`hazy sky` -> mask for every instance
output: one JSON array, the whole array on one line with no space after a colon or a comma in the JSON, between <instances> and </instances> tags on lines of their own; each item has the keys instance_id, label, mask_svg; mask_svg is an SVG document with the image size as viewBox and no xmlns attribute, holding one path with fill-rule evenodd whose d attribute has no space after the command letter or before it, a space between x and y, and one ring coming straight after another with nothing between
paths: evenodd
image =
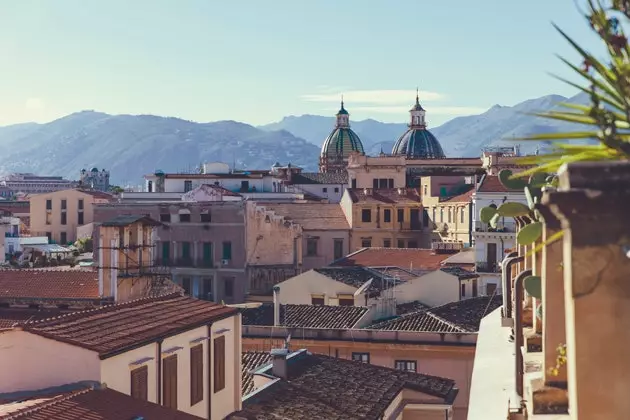
<instances>
[{"instance_id":1,"label":"hazy sky","mask_svg":"<svg viewBox=\"0 0 630 420\"><path fill-rule=\"evenodd\" d=\"M576 92L547 75L547 71L572 76L553 54L558 53L575 59L575 54L551 26L552 20L589 48L599 47L571 0L307 0L0 0L0 125L29 121L48 121L79 110L90 109L111 113L154 114L203 121L233 119L257 125L275 121L286 115L316 114L333 115L338 108L339 97L342 92L351 118L406 122L418 85L430 127L457 116L478 113L495 104L510 105L535 97L553 93L572 95Z\"/></svg>"}]
</instances>

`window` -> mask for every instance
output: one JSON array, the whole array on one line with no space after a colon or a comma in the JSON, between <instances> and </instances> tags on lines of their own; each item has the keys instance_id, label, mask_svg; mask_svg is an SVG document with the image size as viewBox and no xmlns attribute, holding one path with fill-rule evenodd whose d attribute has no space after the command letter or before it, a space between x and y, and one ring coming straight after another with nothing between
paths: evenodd
<instances>
[{"instance_id":1,"label":"window","mask_svg":"<svg viewBox=\"0 0 630 420\"><path fill-rule=\"evenodd\" d=\"M409 240L408 243L408 248L418 248L418 245L417 241L413 240Z\"/></svg>"},{"instance_id":2,"label":"window","mask_svg":"<svg viewBox=\"0 0 630 420\"><path fill-rule=\"evenodd\" d=\"M465 223L465 209L463 208L461 209L460 218L460 223Z\"/></svg>"},{"instance_id":3,"label":"window","mask_svg":"<svg viewBox=\"0 0 630 420\"><path fill-rule=\"evenodd\" d=\"M180 213L179 216L179 221L182 223L187 223L191 222L191 217L190 213Z\"/></svg>"},{"instance_id":4,"label":"window","mask_svg":"<svg viewBox=\"0 0 630 420\"><path fill-rule=\"evenodd\" d=\"M192 181L190 180L185 180L184 183L184 192L188 192L192 190Z\"/></svg>"},{"instance_id":5,"label":"window","mask_svg":"<svg viewBox=\"0 0 630 420\"><path fill-rule=\"evenodd\" d=\"M46 210L52 210L52 201L51 199L47 199L46 202Z\"/></svg>"},{"instance_id":6,"label":"window","mask_svg":"<svg viewBox=\"0 0 630 420\"><path fill-rule=\"evenodd\" d=\"M312 297L312 305L323 305L325 304L324 297Z\"/></svg>"},{"instance_id":7,"label":"window","mask_svg":"<svg viewBox=\"0 0 630 420\"><path fill-rule=\"evenodd\" d=\"M187 295L190 295L191 293L191 279L188 277L186 277L182 279L182 288L184 289L184 293Z\"/></svg>"},{"instance_id":8,"label":"window","mask_svg":"<svg viewBox=\"0 0 630 420\"><path fill-rule=\"evenodd\" d=\"M448 223L452 223L452 208L449 207L448 210Z\"/></svg>"},{"instance_id":9,"label":"window","mask_svg":"<svg viewBox=\"0 0 630 420\"><path fill-rule=\"evenodd\" d=\"M232 258L232 247L231 242L227 241L222 243L222 259L227 260L231 260Z\"/></svg>"},{"instance_id":10,"label":"window","mask_svg":"<svg viewBox=\"0 0 630 420\"><path fill-rule=\"evenodd\" d=\"M82 199L78 199L78 210L83 210L84 208L84 200Z\"/></svg>"},{"instance_id":11,"label":"window","mask_svg":"<svg viewBox=\"0 0 630 420\"><path fill-rule=\"evenodd\" d=\"M225 336L221 336L214 339L213 359L214 367L213 365L214 381L214 393L217 393L225 388L225 373L226 369L225 352Z\"/></svg>"},{"instance_id":12,"label":"window","mask_svg":"<svg viewBox=\"0 0 630 420\"><path fill-rule=\"evenodd\" d=\"M391 221L391 210L389 209L384 209L384 222L386 223L390 223Z\"/></svg>"},{"instance_id":13,"label":"window","mask_svg":"<svg viewBox=\"0 0 630 420\"><path fill-rule=\"evenodd\" d=\"M339 193L339 188L337 187L334 188L334 193Z\"/></svg>"},{"instance_id":14,"label":"window","mask_svg":"<svg viewBox=\"0 0 630 420\"><path fill-rule=\"evenodd\" d=\"M436 209L434 206L432 209L432 220L435 224L436 220Z\"/></svg>"},{"instance_id":15,"label":"window","mask_svg":"<svg viewBox=\"0 0 630 420\"><path fill-rule=\"evenodd\" d=\"M226 297L233 297L234 293L234 277L225 277L224 280L224 293Z\"/></svg>"},{"instance_id":16,"label":"window","mask_svg":"<svg viewBox=\"0 0 630 420\"><path fill-rule=\"evenodd\" d=\"M342 258L344 253L343 252L343 239L334 239L334 259L336 260Z\"/></svg>"},{"instance_id":17,"label":"window","mask_svg":"<svg viewBox=\"0 0 630 420\"><path fill-rule=\"evenodd\" d=\"M67 201L66 199L62 199L61 202L61 210L67 210Z\"/></svg>"},{"instance_id":18,"label":"window","mask_svg":"<svg viewBox=\"0 0 630 420\"><path fill-rule=\"evenodd\" d=\"M377 179L373 179L373 189L378 189L379 187L379 180Z\"/></svg>"},{"instance_id":19,"label":"window","mask_svg":"<svg viewBox=\"0 0 630 420\"><path fill-rule=\"evenodd\" d=\"M133 369L131 372L131 396L134 398L146 401L148 401L148 368L146 365L139 368Z\"/></svg>"},{"instance_id":20,"label":"window","mask_svg":"<svg viewBox=\"0 0 630 420\"><path fill-rule=\"evenodd\" d=\"M356 187L357 189L357 183L356 179L352 179L351 182L351 188L355 189Z\"/></svg>"},{"instance_id":21,"label":"window","mask_svg":"<svg viewBox=\"0 0 630 420\"><path fill-rule=\"evenodd\" d=\"M466 288L465 284L461 284L461 297L465 297L466 295Z\"/></svg>"},{"instance_id":22,"label":"window","mask_svg":"<svg viewBox=\"0 0 630 420\"><path fill-rule=\"evenodd\" d=\"M494 283L487 283L486 286L486 295L488 296L492 296L495 294L497 287L498 286Z\"/></svg>"},{"instance_id":23,"label":"window","mask_svg":"<svg viewBox=\"0 0 630 420\"><path fill-rule=\"evenodd\" d=\"M395 363L395 369L398 370L410 372L417 372L417 363L416 361L408 360L396 360Z\"/></svg>"},{"instance_id":24,"label":"window","mask_svg":"<svg viewBox=\"0 0 630 420\"><path fill-rule=\"evenodd\" d=\"M369 364L370 362L370 357L369 353L365 353L353 352L352 355L352 360L354 361L358 361L360 362Z\"/></svg>"},{"instance_id":25,"label":"window","mask_svg":"<svg viewBox=\"0 0 630 420\"><path fill-rule=\"evenodd\" d=\"M67 223L67 214L66 212L62 212L60 218L61 216L61 225L66 225Z\"/></svg>"},{"instance_id":26,"label":"window","mask_svg":"<svg viewBox=\"0 0 630 420\"><path fill-rule=\"evenodd\" d=\"M477 297L478 295L478 286L477 279L473 279L472 282L472 297Z\"/></svg>"},{"instance_id":27,"label":"window","mask_svg":"<svg viewBox=\"0 0 630 420\"><path fill-rule=\"evenodd\" d=\"M325 186L323 189L322 187L322 192L325 193L327 193L327 189Z\"/></svg>"},{"instance_id":28,"label":"window","mask_svg":"<svg viewBox=\"0 0 630 420\"><path fill-rule=\"evenodd\" d=\"M211 221L211 216L209 211L205 211L200 214L200 221L203 223L210 223Z\"/></svg>"},{"instance_id":29,"label":"window","mask_svg":"<svg viewBox=\"0 0 630 420\"><path fill-rule=\"evenodd\" d=\"M395 179L392 178L388 179L388 187L391 188L389 189L394 188L394 180Z\"/></svg>"},{"instance_id":30,"label":"window","mask_svg":"<svg viewBox=\"0 0 630 420\"><path fill-rule=\"evenodd\" d=\"M163 405L170 408L177 409L177 361L178 363L177 355L173 355L163 358L162 363L163 370L162 374L163 378L162 383L163 401Z\"/></svg>"},{"instance_id":31,"label":"window","mask_svg":"<svg viewBox=\"0 0 630 420\"><path fill-rule=\"evenodd\" d=\"M241 185L240 190L242 192L248 192L249 190L249 181L241 181Z\"/></svg>"},{"instance_id":32,"label":"window","mask_svg":"<svg viewBox=\"0 0 630 420\"><path fill-rule=\"evenodd\" d=\"M191 400L190 405L192 406L203 400L203 346L201 343L190 348L190 366L191 370L190 375L190 396Z\"/></svg>"},{"instance_id":33,"label":"window","mask_svg":"<svg viewBox=\"0 0 630 420\"><path fill-rule=\"evenodd\" d=\"M342 298L340 297L338 301L339 301L339 306L354 306L354 299L352 298Z\"/></svg>"},{"instance_id":34,"label":"window","mask_svg":"<svg viewBox=\"0 0 630 420\"><path fill-rule=\"evenodd\" d=\"M149 192L153 192L153 183L152 181L148 181L147 187L147 191Z\"/></svg>"},{"instance_id":35,"label":"window","mask_svg":"<svg viewBox=\"0 0 630 420\"><path fill-rule=\"evenodd\" d=\"M53 242L52 241L52 233L50 232L46 232L45 234L47 238L49 243Z\"/></svg>"},{"instance_id":36,"label":"window","mask_svg":"<svg viewBox=\"0 0 630 420\"><path fill-rule=\"evenodd\" d=\"M68 241L67 240L67 233L65 232L60 232L60 244L65 245L67 245Z\"/></svg>"},{"instance_id":37,"label":"window","mask_svg":"<svg viewBox=\"0 0 630 420\"><path fill-rule=\"evenodd\" d=\"M425 209L424 207L422 216L423 218L423 227L428 227L429 220L429 216L428 212L426 208Z\"/></svg>"},{"instance_id":38,"label":"window","mask_svg":"<svg viewBox=\"0 0 630 420\"><path fill-rule=\"evenodd\" d=\"M440 222L444 222L444 208L440 208Z\"/></svg>"},{"instance_id":39,"label":"window","mask_svg":"<svg viewBox=\"0 0 630 420\"><path fill-rule=\"evenodd\" d=\"M316 256L317 254L317 239L315 238L307 238L307 251L306 255L309 256Z\"/></svg>"},{"instance_id":40,"label":"window","mask_svg":"<svg viewBox=\"0 0 630 420\"><path fill-rule=\"evenodd\" d=\"M79 211L77 217L79 226L84 224L84 213L81 211Z\"/></svg>"},{"instance_id":41,"label":"window","mask_svg":"<svg viewBox=\"0 0 630 420\"><path fill-rule=\"evenodd\" d=\"M164 222L167 223L171 221L171 215L167 213L162 213L164 214L160 214L160 222Z\"/></svg>"},{"instance_id":42,"label":"window","mask_svg":"<svg viewBox=\"0 0 630 420\"><path fill-rule=\"evenodd\" d=\"M182 242L182 259L187 260L191 258L191 252L190 254L191 248L191 243L189 242Z\"/></svg>"},{"instance_id":43,"label":"window","mask_svg":"<svg viewBox=\"0 0 630 420\"><path fill-rule=\"evenodd\" d=\"M398 239L397 242L397 247L400 248L405 248L405 244L404 240L400 239Z\"/></svg>"},{"instance_id":44,"label":"window","mask_svg":"<svg viewBox=\"0 0 630 420\"><path fill-rule=\"evenodd\" d=\"M424 196L428 195L428 187L429 186L425 185L423 187L423 195L426 195Z\"/></svg>"},{"instance_id":45,"label":"window","mask_svg":"<svg viewBox=\"0 0 630 420\"><path fill-rule=\"evenodd\" d=\"M391 239L384 239L383 242L383 247L386 248L390 248L391 246Z\"/></svg>"},{"instance_id":46,"label":"window","mask_svg":"<svg viewBox=\"0 0 630 420\"><path fill-rule=\"evenodd\" d=\"M404 209L398 209L397 212L397 218L398 222L404 222Z\"/></svg>"},{"instance_id":47,"label":"window","mask_svg":"<svg viewBox=\"0 0 630 420\"><path fill-rule=\"evenodd\" d=\"M371 222L371 209L362 209L362 222Z\"/></svg>"},{"instance_id":48,"label":"window","mask_svg":"<svg viewBox=\"0 0 630 420\"><path fill-rule=\"evenodd\" d=\"M371 247L371 239L362 239L361 244L362 248L367 248Z\"/></svg>"},{"instance_id":49,"label":"window","mask_svg":"<svg viewBox=\"0 0 630 420\"><path fill-rule=\"evenodd\" d=\"M162 242L162 258L163 262L168 262L170 258L170 242Z\"/></svg>"},{"instance_id":50,"label":"window","mask_svg":"<svg viewBox=\"0 0 630 420\"><path fill-rule=\"evenodd\" d=\"M209 267L213 266L213 254L212 243L210 242L206 242L204 243L203 244L203 260L204 266Z\"/></svg>"}]
</instances>

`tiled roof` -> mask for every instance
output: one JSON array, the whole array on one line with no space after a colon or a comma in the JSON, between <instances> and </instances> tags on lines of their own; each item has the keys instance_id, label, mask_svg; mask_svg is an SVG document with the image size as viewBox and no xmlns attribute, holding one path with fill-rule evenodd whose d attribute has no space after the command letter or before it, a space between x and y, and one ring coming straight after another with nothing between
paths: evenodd
<instances>
[{"instance_id":1,"label":"tiled roof","mask_svg":"<svg viewBox=\"0 0 630 420\"><path fill-rule=\"evenodd\" d=\"M424 304L419 301L413 301L405 303L396 305L396 311L397 315L403 315L409 313L429 310L430 306Z\"/></svg>"},{"instance_id":2,"label":"tiled roof","mask_svg":"<svg viewBox=\"0 0 630 420\"><path fill-rule=\"evenodd\" d=\"M298 420L315 419L382 419L385 411L399 395L403 389L409 389L425 393L440 399L438 403L450 402L456 393L454 380L409 372L358 362L307 353L302 350L289 355L287 362L289 369L287 380L280 380L253 394L243 401L243 409L227 418L234 419L255 419L259 420L284 419ZM268 375L273 374L270 366L263 372Z\"/></svg>"},{"instance_id":3,"label":"tiled roof","mask_svg":"<svg viewBox=\"0 0 630 420\"><path fill-rule=\"evenodd\" d=\"M397 281L393 278L394 274L388 273L387 275L380 272L362 267L325 267L316 269L314 271L340 282L354 287L358 289L371 279L372 281L367 289L367 294L371 297L378 296L381 291L402 283L402 281Z\"/></svg>"},{"instance_id":4,"label":"tiled roof","mask_svg":"<svg viewBox=\"0 0 630 420\"><path fill-rule=\"evenodd\" d=\"M65 311L57 308L45 309L17 308L0 308L0 330L12 328L16 324L50 318L74 311Z\"/></svg>"},{"instance_id":5,"label":"tiled roof","mask_svg":"<svg viewBox=\"0 0 630 420\"><path fill-rule=\"evenodd\" d=\"M477 332L482 318L493 311L502 304L502 298L499 294L492 297L480 297L467 299L446 304L441 306L409 313L389 320L373 324L366 328L372 329L401 331L433 332L438 333Z\"/></svg>"},{"instance_id":6,"label":"tiled roof","mask_svg":"<svg viewBox=\"0 0 630 420\"><path fill-rule=\"evenodd\" d=\"M49 270L21 269L12 269L8 270L0 270L0 301L34 299L84 300L89 299L99 299L98 276L97 272L84 270L65 270L61 269Z\"/></svg>"},{"instance_id":7,"label":"tiled roof","mask_svg":"<svg viewBox=\"0 0 630 420\"><path fill-rule=\"evenodd\" d=\"M476 273L460 267L454 266L449 266L447 267L442 267L441 270L442 271L455 276L460 280L463 280L477 278L480 276Z\"/></svg>"},{"instance_id":8,"label":"tiled roof","mask_svg":"<svg viewBox=\"0 0 630 420\"><path fill-rule=\"evenodd\" d=\"M151 298L147 298L85 311L76 312L47 320L25 324L24 329L33 333L55 340L66 342L98 352L102 358L111 354L151 342L161 337L167 336L205 325L211 322L237 314L239 309L174 294Z\"/></svg>"},{"instance_id":9,"label":"tiled roof","mask_svg":"<svg viewBox=\"0 0 630 420\"><path fill-rule=\"evenodd\" d=\"M155 226L159 226L163 224L146 216L142 215L120 215L108 220L101 223L100 222L100 226L106 227L119 226L127 226L136 223L140 222L144 225Z\"/></svg>"},{"instance_id":10,"label":"tiled roof","mask_svg":"<svg viewBox=\"0 0 630 420\"><path fill-rule=\"evenodd\" d=\"M352 188L346 190L352 200L353 203L376 203L399 204L421 204L421 197L419 191L410 188L402 189L400 194L398 189L394 188L390 189L372 189ZM366 195L366 189L368 192Z\"/></svg>"},{"instance_id":11,"label":"tiled roof","mask_svg":"<svg viewBox=\"0 0 630 420\"><path fill-rule=\"evenodd\" d=\"M368 307L344 306L310 305L303 304L289 304L280 306L280 324L286 327L332 329L352 329L368 310ZM273 304L262 304L261 307L244 309L242 313L243 317L242 323L245 325L274 326L274 308Z\"/></svg>"},{"instance_id":12,"label":"tiled roof","mask_svg":"<svg viewBox=\"0 0 630 420\"><path fill-rule=\"evenodd\" d=\"M54 394L48 393L44 395L34 396L27 400L0 405L0 419L11 420L50 420L54 419L65 420L128 420L139 419L174 420L191 420L198 419L198 417L160 405L138 399L110 389L82 389L68 392L58 391Z\"/></svg>"},{"instance_id":13,"label":"tiled roof","mask_svg":"<svg viewBox=\"0 0 630 420\"><path fill-rule=\"evenodd\" d=\"M350 266L381 267L386 266L393 267L397 267L414 271L419 270L433 271L439 269L441 262L450 256L450 254L441 254L429 249L401 248L364 248L332 263L331 266Z\"/></svg>"},{"instance_id":14,"label":"tiled roof","mask_svg":"<svg viewBox=\"0 0 630 420\"><path fill-rule=\"evenodd\" d=\"M467 191L454 196L448 197L440 198L440 202L455 203L467 203L472 201L472 195L474 194L475 190L473 185L469 185Z\"/></svg>"},{"instance_id":15,"label":"tiled roof","mask_svg":"<svg viewBox=\"0 0 630 420\"><path fill-rule=\"evenodd\" d=\"M465 248L460 252L449 256L441 263L446 266L453 265L457 265L465 267L474 267L475 261L475 253L473 248Z\"/></svg>"},{"instance_id":16,"label":"tiled roof","mask_svg":"<svg viewBox=\"0 0 630 420\"><path fill-rule=\"evenodd\" d=\"M348 177L347 172L327 172L323 173L317 172L307 173L309 172L304 172L297 174L292 175L291 180L291 184L346 184L348 181Z\"/></svg>"},{"instance_id":17,"label":"tiled roof","mask_svg":"<svg viewBox=\"0 0 630 420\"><path fill-rule=\"evenodd\" d=\"M523 189L509 189L504 186L500 181L498 175L489 175L485 174L481 180L480 184L477 189L477 192L499 193L515 192L519 192L523 193Z\"/></svg>"},{"instance_id":18,"label":"tiled roof","mask_svg":"<svg viewBox=\"0 0 630 420\"><path fill-rule=\"evenodd\" d=\"M284 217L286 219L301 225L303 229L310 230L349 230L350 227L344 214L339 204L319 203L284 203L282 204L260 204L268 210L273 211L276 215Z\"/></svg>"},{"instance_id":19,"label":"tiled roof","mask_svg":"<svg viewBox=\"0 0 630 420\"><path fill-rule=\"evenodd\" d=\"M385 276L396 278L403 281L408 281L417 278L418 274L412 271L403 269L398 267L370 267L371 270L378 272Z\"/></svg>"},{"instance_id":20,"label":"tiled roof","mask_svg":"<svg viewBox=\"0 0 630 420\"><path fill-rule=\"evenodd\" d=\"M243 352L242 355L241 371L242 381L242 395L244 396L255 390L252 371L270 362L271 360L271 356L269 352Z\"/></svg>"}]
</instances>

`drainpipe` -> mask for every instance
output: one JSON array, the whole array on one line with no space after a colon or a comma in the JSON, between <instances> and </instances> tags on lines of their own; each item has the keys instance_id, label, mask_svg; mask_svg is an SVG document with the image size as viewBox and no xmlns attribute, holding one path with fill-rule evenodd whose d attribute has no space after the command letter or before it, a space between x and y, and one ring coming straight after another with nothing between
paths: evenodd
<instances>
[{"instance_id":1,"label":"drainpipe","mask_svg":"<svg viewBox=\"0 0 630 420\"><path fill-rule=\"evenodd\" d=\"M280 312L279 293L280 287L277 285L273 287L273 295L274 317L274 326L279 326L280 324Z\"/></svg>"},{"instance_id":2,"label":"drainpipe","mask_svg":"<svg viewBox=\"0 0 630 420\"><path fill-rule=\"evenodd\" d=\"M524 256L517 256L517 252L511 252L505 260L503 264L504 264L502 276L503 284L502 283L503 292L504 318L512 318L512 286L511 282L512 278L512 268L514 264L522 262L524 260Z\"/></svg>"},{"instance_id":3,"label":"drainpipe","mask_svg":"<svg viewBox=\"0 0 630 420\"><path fill-rule=\"evenodd\" d=\"M212 373L213 365L213 355L212 353L213 349L212 332L212 328L213 324L207 324L207 334L208 338L207 343L207 369L208 375L207 386L206 386L208 398L207 403L207 410L208 414L207 418L210 419L212 418L212 398L213 394L212 385L213 377Z\"/></svg>"},{"instance_id":4,"label":"drainpipe","mask_svg":"<svg viewBox=\"0 0 630 420\"><path fill-rule=\"evenodd\" d=\"M161 358L162 340L157 340L157 352L156 359L157 367L156 365L157 393L156 399L158 405L162 405L162 363Z\"/></svg>"},{"instance_id":5,"label":"drainpipe","mask_svg":"<svg viewBox=\"0 0 630 420\"><path fill-rule=\"evenodd\" d=\"M523 345L523 331L522 316L523 308L522 303L524 299L524 279L527 277L532 275L532 270L528 270L521 271L516 277L514 286L515 294L515 341L515 348L516 364L515 368L516 378L516 388L517 394L521 397L523 397L523 377L524 373L523 356L521 349Z\"/></svg>"}]
</instances>

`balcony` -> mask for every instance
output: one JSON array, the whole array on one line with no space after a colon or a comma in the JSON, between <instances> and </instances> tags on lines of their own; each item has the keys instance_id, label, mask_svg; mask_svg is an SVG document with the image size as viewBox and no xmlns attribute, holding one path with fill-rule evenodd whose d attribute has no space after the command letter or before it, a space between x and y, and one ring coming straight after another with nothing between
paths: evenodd
<instances>
[{"instance_id":1,"label":"balcony","mask_svg":"<svg viewBox=\"0 0 630 420\"><path fill-rule=\"evenodd\" d=\"M156 259L154 265L160 267L185 268L203 268L210 269L215 268L214 262L209 260L188 258L180 257L181 258L167 259Z\"/></svg>"},{"instance_id":2,"label":"balcony","mask_svg":"<svg viewBox=\"0 0 630 420\"><path fill-rule=\"evenodd\" d=\"M481 273L500 273L501 271L501 264L498 262L479 261L475 263L475 268L476 272Z\"/></svg>"},{"instance_id":3,"label":"balcony","mask_svg":"<svg viewBox=\"0 0 630 420\"><path fill-rule=\"evenodd\" d=\"M474 231L478 233L504 233L515 234L517 227L514 221L504 220L506 221L501 221L496 224L496 228L491 227L490 225L479 221L475 222Z\"/></svg>"}]
</instances>

